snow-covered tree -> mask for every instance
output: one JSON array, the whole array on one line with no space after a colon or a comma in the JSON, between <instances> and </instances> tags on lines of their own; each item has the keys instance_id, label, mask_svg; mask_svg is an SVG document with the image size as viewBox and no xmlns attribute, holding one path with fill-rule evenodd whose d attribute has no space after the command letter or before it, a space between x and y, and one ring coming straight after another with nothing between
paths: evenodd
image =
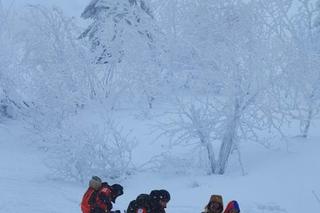
<instances>
[{"instance_id":1,"label":"snow-covered tree","mask_svg":"<svg viewBox=\"0 0 320 213\"><path fill-rule=\"evenodd\" d=\"M315 14L316 16L314 22L314 26L315 28L319 29L320 25L320 1L318 0L315 5L314 8L315 6L314 10L315 8ZM316 30L318 31L320 30Z\"/></svg>"},{"instance_id":2,"label":"snow-covered tree","mask_svg":"<svg viewBox=\"0 0 320 213\"><path fill-rule=\"evenodd\" d=\"M124 52L123 42L127 42L122 37L129 26L136 27L135 31L143 36L148 38L149 42L152 41L151 33L140 28L144 23L140 23L145 21L143 16L149 16L148 19L153 17L143 0L141 1L131 0L118 0L114 1L102 0L92 0L81 15L83 19L93 19L93 23L81 34L80 38L87 37L92 41L92 48L97 54L96 62L105 64L108 63L118 63L122 60Z\"/></svg>"},{"instance_id":3,"label":"snow-covered tree","mask_svg":"<svg viewBox=\"0 0 320 213\"><path fill-rule=\"evenodd\" d=\"M314 1L308 0L300 0L296 2L287 0L288 1L273 1L270 5L270 1L265 1L264 9L268 11L269 17L273 20L273 24L272 28L281 42L278 43L283 47L282 54L282 59L279 64L279 66L285 77L281 80L282 87L279 99L282 110L286 114L300 122L301 137L307 137L312 121L318 117L319 113L320 102L319 87L320 73L318 68L320 59L319 51L320 49L317 28L317 15L319 11L316 6Z\"/></svg>"},{"instance_id":4,"label":"snow-covered tree","mask_svg":"<svg viewBox=\"0 0 320 213\"><path fill-rule=\"evenodd\" d=\"M21 44L16 37L18 32L18 28L21 24L16 14L12 11L8 9L3 8L0 1L0 63L0 116L11 117L13 116L24 107L26 106L23 98L22 91L19 87L21 82L23 82L23 78L18 67L20 61L19 52L21 49Z\"/></svg>"},{"instance_id":5,"label":"snow-covered tree","mask_svg":"<svg viewBox=\"0 0 320 213\"><path fill-rule=\"evenodd\" d=\"M177 138L184 136L191 138L197 138L198 144L202 145L206 150L211 173L224 174L226 170L228 160L232 151L239 148L240 141L258 140L258 132L274 128L278 129L282 121L278 119L278 115L274 114L272 106L274 98L270 89L272 84L278 77L276 62L277 49L273 48L271 35L267 27L263 23L254 2L246 4L241 1L200 1L190 9L197 11L186 22L184 34L193 48L197 50L196 55L198 63L192 73L197 77L193 79L192 96L200 100L195 106L187 104L179 115L178 120L169 125L179 126L172 129L177 131L165 131ZM214 151L212 147L214 143L219 144L219 152Z\"/></svg>"},{"instance_id":6,"label":"snow-covered tree","mask_svg":"<svg viewBox=\"0 0 320 213\"><path fill-rule=\"evenodd\" d=\"M20 30L19 39L22 45L21 60L19 68L25 77L24 91L30 101L36 105L33 109L40 117L39 119L43 121L47 120L49 125L58 125L61 121L68 113L72 113L76 110L78 106L82 105L93 96L97 91L98 86L95 80L95 65L90 64L90 56L84 45L77 38L77 28L73 23L72 19L66 18L60 10L56 8L50 9L37 5L32 5L28 7L28 12L25 16L24 28ZM47 119L42 119L40 115L45 115ZM38 116L34 115L31 117L35 118ZM43 126L45 125L35 122Z\"/></svg>"},{"instance_id":7,"label":"snow-covered tree","mask_svg":"<svg viewBox=\"0 0 320 213\"><path fill-rule=\"evenodd\" d=\"M155 23L155 21L150 9L144 0L92 0L82 14L82 18L87 19L92 19L92 24L81 34L80 38L86 38L92 43L92 50L95 54L95 63L104 65L104 70L101 76L101 81L105 91L105 97L110 98L110 94L114 97L120 94L130 94L131 99L137 96L142 96L146 98L149 107L152 107L152 102L157 91L155 88L160 86L161 77L164 68L160 58L162 53L160 38L161 33Z\"/></svg>"},{"instance_id":8,"label":"snow-covered tree","mask_svg":"<svg viewBox=\"0 0 320 213\"><path fill-rule=\"evenodd\" d=\"M44 138L41 139L45 141L45 146L47 150L47 164L54 172L55 177L60 178L72 179L83 182L94 173L101 177L109 179L118 179L123 178L129 174L132 168L131 161L131 155L136 143L135 139L113 122L100 114L103 118L77 125L77 128L74 128L75 122L73 119L77 119L77 117L71 117L62 124L63 128L57 129L46 134Z\"/></svg>"},{"instance_id":9,"label":"snow-covered tree","mask_svg":"<svg viewBox=\"0 0 320 213\"><path fill-rule=\"evenodd\" d=\"M100 103L101 89L98 76L100 71L97 64L91 63L92 55L86 42L78 39L79 28L74 24L74 20L65 16L59 8L50 9L39 5L30 5L22 10L23 20L17 15L18 24L8 19L0 19L7 23L0 26L4 30L0 32L0 72L1 78L0 82L1 96L10 98L11 103L18 103L17 107L24 107L21 111L24 121L30 124L30 132L35 133L32 137L42 147L46 150L46 162L59 178L70 177L76 180L82 180L93 173L109 178L117 178L125 176L130 169L131 153L134 139L129 138L127 133L117 126L107 117L92 125L87 121L79 120L80 114L91 105ZM102 110L99 114L100 118L106 112ZM112 113L108 112L108 117Z\"/></svg>"}]
</instances>

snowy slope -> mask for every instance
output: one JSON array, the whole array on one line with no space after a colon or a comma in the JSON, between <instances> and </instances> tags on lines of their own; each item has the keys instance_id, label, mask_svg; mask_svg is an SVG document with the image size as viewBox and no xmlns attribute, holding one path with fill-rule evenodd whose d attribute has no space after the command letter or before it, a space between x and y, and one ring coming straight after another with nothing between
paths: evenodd
<instances>
[{"instance_id":1,"label":"snowy slope","mask_svg":"<svg viewBox=\"0 0 320 213\"><path fill-rule=\"evenodd\" d=\"M211 194L217 193L223 195L225 203L233 198L239 201L243 212L250 213L278 213L282 212L297 213L312 211L320 207L311 191L320 192L320 158L318 153L320 149L319 138L314 136L306 141L299 139L291 139L289 143L290 152L266 150L257 145L244 150L244 163L248 174L243 176L237 172L230 171L224 176L186 176L157 174L149 172L139 173L122 182L125 188L125 194L119 198L114 208L125 209L127 205L137 194L150 191L157 188L166 188L171 192L172 198L168 206L167 212L172 213L185 212L185 213L200 212ZM50 173L41 161L43 154L32 145L32 141L27 136L29 132L15 123L1 125L0 130L1 139L0 144L0 186L2 193L0 197L0 212L13 213L18 211L34 213L61 213L80 212L79 203L86 186L79 183L63 182L50 178Z\"/></svg>"},{"instance_id":2,"label":"snowy slope","mask_svg":"<svg viewBox=\"0 0 320 213\"><path fill-rule=\"evenodd\" d=\"M83 191L78 186L65 183L49 181L49 172L41 161L42 158L39 151L35 149L31 142L27 140L27 131L17 125L13 125L6 127L1 124L0 129L0 133L1 137L0 142L0 186L2 193L0 196L0 212L26 212L24 213L32 212L47 213L63 212L62 209L67 209L69 210L64 212L78 212L79 194Z\"/></svg>"}]
</instances>

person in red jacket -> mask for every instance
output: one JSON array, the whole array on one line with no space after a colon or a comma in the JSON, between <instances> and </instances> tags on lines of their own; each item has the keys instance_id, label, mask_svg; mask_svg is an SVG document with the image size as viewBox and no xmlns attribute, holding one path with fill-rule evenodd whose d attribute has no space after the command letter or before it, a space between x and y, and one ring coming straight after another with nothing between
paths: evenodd
<instances>
[{"instance_id":1,"label":"person in red jacket","mask_svg":"<svg viewBox=\"0 0 320 213\"><path fill-rule=\"evenodd\" d=\"M240 213L240 210L239 205L237 201L233 200L234 201L230 201L227 206L224 212L225 213Z\"/></svg>"},{"instance_id":2,"label":"person in red jacket","mask_svg":"<svg viewBox=\"0 0 320 213\"><path fill-rule=\"evenodd\" d=\"M81 204L81 209L83 213L91 213L92 209L93 211L96 196L100 188L101 188L102 182L100 178L96 176L93 176L91 180L89 182L89 186L87 190L83 196Z\"/></svg>"},{"instance_id":3,"label":"person in red jacket","mask_svg":"<svg viewBox=\"0 0 320 213\"><path fill-rule=\"evenodd\" d=\"M81 204L81 209L83 213L109 213L113 212L111 210L113 206L112 203L115 203L116 198L119 196L123 194L123 187L119 184L114 184L110 186L105 182L101 182L101 179L95 176L90 180L89 184L89 188L84 195Z\"/></svg>"}]
</instances>

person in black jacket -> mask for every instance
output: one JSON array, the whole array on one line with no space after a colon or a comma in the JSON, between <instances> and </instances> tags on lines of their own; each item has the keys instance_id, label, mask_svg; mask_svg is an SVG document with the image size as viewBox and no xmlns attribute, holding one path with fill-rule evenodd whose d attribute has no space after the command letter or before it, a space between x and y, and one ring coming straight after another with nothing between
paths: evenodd
<instances>
[{"instance_id":1,"label":"person in black jacket","mask_svg":"<svg viewBox=\"0 0 320 213\"><path fill-rule=\"evenodd\" d=\"M170 195L168 191L167 191L163 189L159 190L152 190L150 194L141 194L134 200L130 202L128 207L127 209L127 213L165 213L165 209L170 199Z\"/></svg>"},{"instance_id":2,"label":"person in black jacket","mask_svg":"<svg viewBox=\"0 0 320 213\"><path fill-rule=\"evenodd\" d=\"M167 203L170 201L170 194L167 190L163 189L159 190L155 190L151 191L150 195L151 197L151 213L165 213L165 208L167 207Z\"/></svg>"},{"instance_id":3,"label":"person in black jacket","mask_svg":"<svg viewBox=\"0 0 320 213\"><path fill-rule=\"evenodd\" d=\"M127 209L127 213L151 213L151 199L150 195L146 194L139 194L136 199L130 202L128 207Z\"/></svg>"}]
</instances>

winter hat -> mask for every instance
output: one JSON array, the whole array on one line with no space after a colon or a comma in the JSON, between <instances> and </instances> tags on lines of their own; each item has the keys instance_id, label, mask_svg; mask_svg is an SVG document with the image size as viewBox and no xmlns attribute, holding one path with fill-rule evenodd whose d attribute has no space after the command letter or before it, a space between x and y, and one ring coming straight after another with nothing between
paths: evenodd
<instances>
[{"instance_id":1,"label":"winter hat","mask_svg":"<svg viewBox=\"0 0 320 213\"><path fill-rule=\"evenodd\" d=\"M123 194L123 187L119 184L115 184L111 185L111 190L113 194L117 197Z\"/></svg>"},{"instance_id":2,"label":"winter hat","mask_svg":"<svg viewBox=\"0 0 320 213\"><path fill-rule=\"evenodd\" d=\"M93 188L95 190L99 190L101 186L102 182L100 178L97 176L93 176L89 182L89 187Z\"/></svg>"},{"instance_id":3,"label":"winter hat","mask_svg":"<svg viewBox=\"0 0 320 213\"><path fill-rule=\"evenodd\" d=\"M146 200L150 199L150 195L146 194L139 194L136 199L137 201L140 200Z\"/></svg>"},{"instance_id":4,"label":"winter hat","mask_svg":"<svg viewBox=\"0 0 320 213\"><path fill-rule=\"evenodd\" d=\"M207 208L209 207L211 203L218 203L220 205L221 213L223 210L223 200L221 195L211 195L209 202L206 207Z\"/></svg>"},{"instance_id":5,"label":"winter hat","mask_svg":"<svg viewBox=\"0 0 320 213\"><path fill-rule=\"evenodd\" d=\"M230 201L227 206L224 212L224 213L228 213L233 209L237 211L239 213L240 213L240 210L239 205L237 201L233 200L234 201Z\"/></svg>"},{"instance_id":6,"label":"winter hat","mask_svg":"<svg viewBox=\"0 0 320 213\"><path fill-rule=\"evenodd\" d=\"M147 194L141 194L137 196L136 201L137 205L140 206L147 206L149 203L151 199L151 196Z\"/></svg>"},{"instance_id":7,"label":"winter hat","mask_svg":"<svg viewBox=\"0 0 320 213\"><path fill-rule=\"evenodd\" d=\"M163 201L169 202L170 200L170 194L167 190L163 189L162 189L160 190L159 191L159 199L161 200L165 200Z\"/></svg>"},{"instance_id":8,"label":"winter hat","mask_svg":"<svg viewBox=\"0 0 320 213\"><path fill-rule=\"evenodd\" d=\"M152 190L150 193L150 195L151 199L156 200L158 200L160 196L160 191L158 190Z\"/></svg>"},{"instance_id":9,"label":"winter hat","mask_svg":"<svg viewBox=\"0 0 320 213\"><path fill-rule=\"evenodd\" d=\"M211 195L209 203L214 202L215 202L219 203L223 205L223 200L221 195Z\"/></svg>"}]
</instances>

